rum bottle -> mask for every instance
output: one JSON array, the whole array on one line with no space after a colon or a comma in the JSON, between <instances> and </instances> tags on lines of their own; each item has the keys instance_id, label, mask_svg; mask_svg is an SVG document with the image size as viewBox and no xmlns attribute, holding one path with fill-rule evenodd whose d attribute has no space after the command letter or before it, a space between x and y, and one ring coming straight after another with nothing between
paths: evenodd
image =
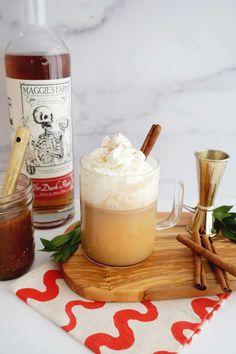
<instances>
[{"instance_id":1,"label":"rum bottle","mask_svg":"<svg viewBox=\"0 0 236 354\"><path fill-rule=\"evenodd\" d=\"M71 86L70 55L65 45L48 26L46 21L45 0L23 0L24 14L24 28L19 37L9 43L5 56L6 78L10 124L13 134L17 126L30 127L31 135L22 172L32 179L34 195L34 222L36 227L41 228L55 227L64 223L73 215L73 165L72 142L71 95Z\"/></svg>"}]
</instances>

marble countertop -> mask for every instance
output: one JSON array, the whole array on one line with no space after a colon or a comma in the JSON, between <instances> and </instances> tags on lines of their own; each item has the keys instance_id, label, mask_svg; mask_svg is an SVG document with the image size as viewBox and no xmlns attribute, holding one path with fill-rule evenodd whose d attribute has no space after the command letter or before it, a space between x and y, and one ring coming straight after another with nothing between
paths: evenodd
<instances>
[{"instance_id":1,"label":"marble countertop","mask_svg":"<svg viewBox=\"0 0 236 354\"><path fill-rule=\"evenodd\" d=\"M102 0L98 1L86 0L49 0L48 5L48 17L50 25L62 38L70 50L72 62L72 95L75 168L76 174L78 169L78 160L82 155L98 146L103 136L110 133L120 131L127 135L136 147L140 146L149 127L153 122L159 122L163 128L159 141L153 153L160 159L162 176L174 176L182 178L185 184L185 194L187 198L197 198L197 189L194 151L211 148L227 151L231 155L219 192L219 197L235 198L236 194L235 180L236 170L235 138L236 134L236 107L235 103L236 91L236 42L233 38L236 34L236 1L228 0L177 0L149 0L145 1L133 0ZM19 0L0 0L0 103L1 107L0 116L1 125L0 134L0 170L5 167L9 149L9 129L4 74L4 54L7 43L17 35L22 27L22 14Z\"/></svg>"}]
</instances>

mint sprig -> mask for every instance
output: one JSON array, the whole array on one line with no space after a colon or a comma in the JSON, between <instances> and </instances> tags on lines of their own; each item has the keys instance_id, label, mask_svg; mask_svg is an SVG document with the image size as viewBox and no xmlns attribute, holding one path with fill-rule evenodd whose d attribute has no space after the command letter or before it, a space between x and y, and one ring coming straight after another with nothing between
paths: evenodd
<instances>
[{"instance_id":1,"label":"mint sprig","mask_svg":"<svg viewBox=\"0 0 236 354\"><path fill-rule=\"evenodd\" d=\"M230 212L230 210L234 207L232 206L228 206L224 205L214 209L213 215L214 214L215 219L214 226L217 232L221 231L223 235L229 239L233 242L236 242L236 213L234 212Z\"/></svg>"},{"instance_id":2,"label":"mint sprig","mask_svg":"<svg viewBox=\"0 0 236 354\"><path fill-rule=\"evenodd\" d=\"M46 239L40 238L41 241L44 247L41 251L46 252L53 252L51 256L56 262L62 262L67 260L77 249L81 240L81 228L80 224L77 224L72 230L65 234L56 236L51 240L50 241Z\"/></svg>"}]
</instances>

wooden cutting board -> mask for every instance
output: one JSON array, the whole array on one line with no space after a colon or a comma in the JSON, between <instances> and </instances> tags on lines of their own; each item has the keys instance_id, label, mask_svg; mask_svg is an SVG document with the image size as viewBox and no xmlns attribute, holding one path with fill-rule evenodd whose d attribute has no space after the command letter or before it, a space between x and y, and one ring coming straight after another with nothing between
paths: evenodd
<instances>
[{"instance_id":1,"label":"wooden cutting board","mask_svg":"<svg viewBox=\"0 0 236 354\"><path fill-rule=\"evenodd\" d=\"M88 299L109 302L126 302L146 300L153 300L194 297L223 293L215 278L214 274L206 262L207 281L208 285L206 290L202 291L198 290L193 286L194 276L194 258L191 250L176 240L176 235L180 233L187 235L186 226L191 215L187 213L183 213L178 225L174 228L157 232L154 251L146 260L138 264L132 266L120 268L114 268L106 266L100 266L92 262L85 257L80 246L75 254L62 264L62 270L65 281L73 291ZM236 245L225 238L222 238L213 240L219 254L229 261L236 265ZM236 280L233 276L229 275L232 290L236 290Z\"/></svg>"}]
</instances>

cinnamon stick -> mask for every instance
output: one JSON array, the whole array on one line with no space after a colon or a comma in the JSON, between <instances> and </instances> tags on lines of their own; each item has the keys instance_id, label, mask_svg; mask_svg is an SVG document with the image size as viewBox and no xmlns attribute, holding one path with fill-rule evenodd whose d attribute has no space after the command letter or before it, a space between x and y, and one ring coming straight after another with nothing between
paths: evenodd
<instances>
[{"instance_id":1,"label":"cinnamon stick","mask_svg":"<svg viewBox=\"0 0 236 354\"><path fill-rule=\"evenodd\" d=\"M161 131L161 126L158 124L153 124L148 133L140 150L143 152L146 157L147 158L154 146L159 135Z\"/></svg>"},{"instance_id":2,"label":"cinnamon stick","mask_svg":"<svg viewBox=\"0 0 236 354\"><path fill-rule=\"evenodd\" d=\"M146 148L150 138L153 133L154 130L156 125L154 124L153 124L150 129L144 141L140 150L144 153L144 152Z\"/></svg>"},{"instance_id":3,"label":"cinnamon stick","mask_svg":"<svg viewBox=\"0 0 236 354\"><path fill-rule=\"evenodd\" d=\"M212 267L215 274L217 280L221 287L224 292L229 293L232 291L230 287L230 285L226 271L219 268L213 264L212 263ZM204 247L211 252L212 252L215 254L217 254L217 252L212 239L208 237L204 234L201 235L201 240Z\"/></svg>"},{"instance_id":4,"label":"cinnamon stick","mask_svg":"<svg viewBox=\"0 0 236 354\"><path fill-rule=\"evenodd\" d=\"M200 290L204 290L207 288L207 284L206 275L203 262L202 259L202 257L197 254L194 254L194 285L196 289ZM194 231L193 234L193 239L196 244L201 245L201 241L200 236L198 231Z\"/></svg>"},{"instance_id":5,"label":"cinnamon stick","mask_svg":"<svg viewBox=\"0 0 236 354\"><path fill-rule=\"evenodd\" d=\"M179 234L176 239L183 244L190 248L195 253L205 258L215 265L231 274L236 277L236 267L235 265L231 263L226 261L225 259L220 256L209 251L203 247L197 244L183 235Z\"/></svg>"}]
</instances>

